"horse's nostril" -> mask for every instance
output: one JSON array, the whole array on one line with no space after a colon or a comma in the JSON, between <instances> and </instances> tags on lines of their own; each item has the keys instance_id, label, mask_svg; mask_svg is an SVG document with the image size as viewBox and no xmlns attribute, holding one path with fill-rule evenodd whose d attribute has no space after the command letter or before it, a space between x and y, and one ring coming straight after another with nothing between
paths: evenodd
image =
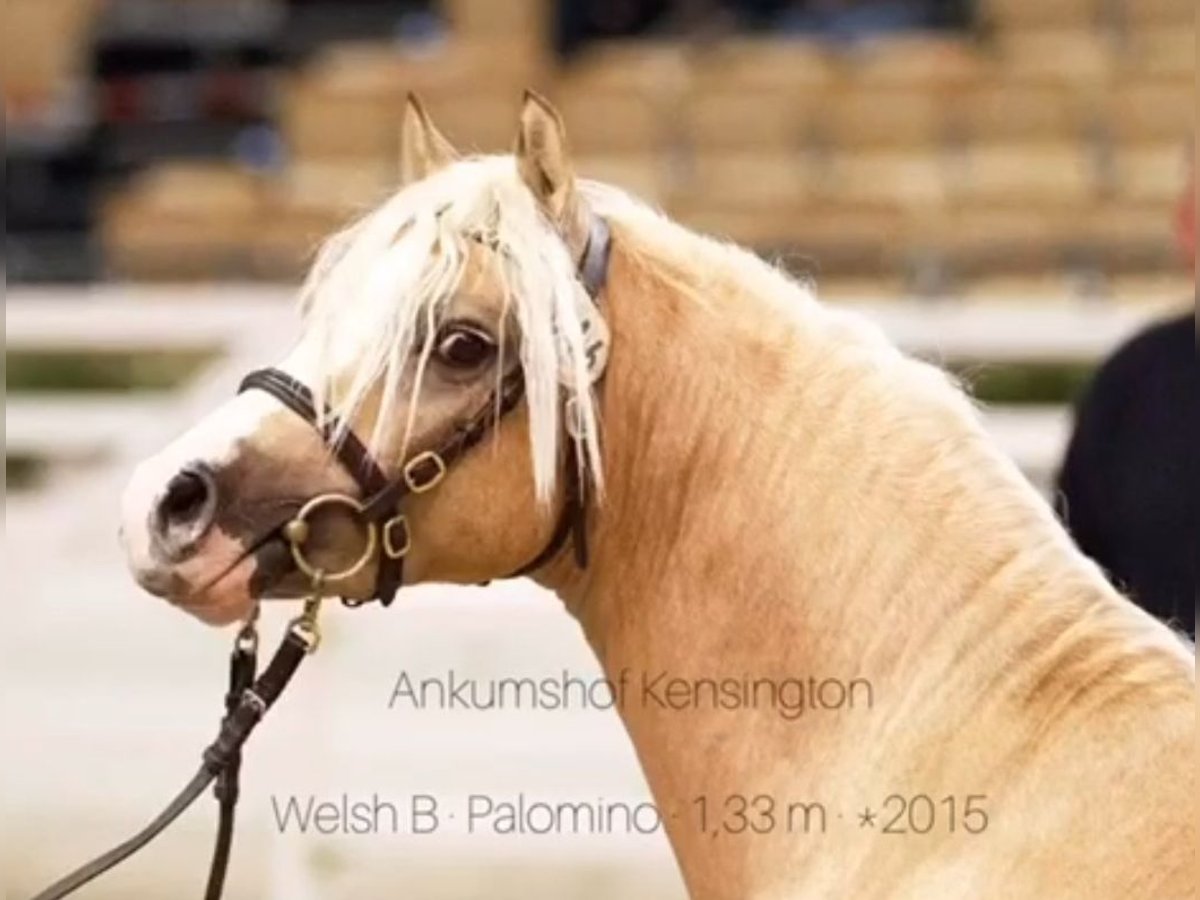
<instances>
[{"instance_id":1,"label":"horse's nostril","mask_svg":"<svg viewBox=\"0 0 1200 900\"><path fill-rule=\"evenodd\" d=\"M210 524L215 512L215 485L205 469L191 468L178 472L170 481L156 511L155 522L158 537L165 542L168 552L176 554L184 551L202 536Z\"/></svg>"},{"instance_id":2,"label":"horse's nostril","mask_svg":"<svg viewBox=\"0 0 1200 900\"><path fill-rule=\"evenodd\" d=\"M186 524L195 520L203 509L208 497L208 485L206 480L196 472L184 471L175 475L169 483L160 507L160 512L166 524Z\"/></svg>"}]
</instances>

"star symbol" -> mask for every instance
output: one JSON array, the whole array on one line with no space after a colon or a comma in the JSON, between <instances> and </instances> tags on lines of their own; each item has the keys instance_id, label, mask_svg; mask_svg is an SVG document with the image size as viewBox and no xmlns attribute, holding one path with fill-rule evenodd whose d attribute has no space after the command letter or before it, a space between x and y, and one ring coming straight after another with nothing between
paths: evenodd
<instances>
[{"instance_id":1,"label":"star symbol","mask_svg":"<svg viewBox=\"0 0 1200 900\"><path fill-rule=\"evenodd\" d=\"M868 807L858 814L860 828L868 827L873 829L875 826L875 821L877 817L877 813Z\"/></svg>"}]
</instances>

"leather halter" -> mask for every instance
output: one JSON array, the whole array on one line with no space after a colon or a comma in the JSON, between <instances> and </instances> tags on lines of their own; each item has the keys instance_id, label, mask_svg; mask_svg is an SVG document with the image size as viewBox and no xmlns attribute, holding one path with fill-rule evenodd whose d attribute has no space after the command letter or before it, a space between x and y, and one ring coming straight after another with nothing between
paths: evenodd
<instances>
[{"instance_id":1,"label":"leather halter","mask_svg":"<svg viewBox=\"0 0 1200 900\"><path fill-rule=\"evenodd\" d=\"M314 427L361 490L361 502L338 494L313 498L283 530L283 536L291 543L294 562L309 575L338 581L356 573L376 555L379 561L373 598L388 607L403 582L403 564L411 545L411 532L401 504L408 496L427 492L440 483L453 463L479 443L500 420L519 405L526 391L523 374L519 366L502 375L499 386L474 415L453 425L443 440L409 458L401 467L399 477L390 479L360 439L326 408L320 416L312 391L297 379L275 368L255 369L242 380L238 393L261 389ZM306 560L302 547L308 533L307 514L325 502L348 505L368 530L368 546L359 562L338 574L321 573ZM587 565L586 524L586 485L580 475L574 440L566 441L564 506L549 543L533 560L504 577L519 577L542 567L557 555L570 536L574 538L575 562L582 567ZM604 220L594 215L578 267L578 279L593 302L598 300L606 281L611 242L610 232ZM349 606L359 605L365 601L343 600Z\"/></svg>"},{"instance_id":2,"label":"leather halter","mask_svg":"<svg viewBox=\"0 0 1200 900\"><path fill-rule=\"evenodd\" d=\"M402 580L402 565L409 539L407 520L397 506L407 495L430 490L444 478L448 466L481 441L489 429L519 404L525 392L520 367L504 375L486 407L455 427L436 449L423 451L406 461L399 478L389 479L359 439L347 429L339 433L336 420L329 416L319 420L311 391L297 380L275 369L258 370L245 377L240 390L261 389L313 425L323 421L322 436L362 490L365 501L338 494L324 494L310 500L283 530L298 566L313 578L313 592L300 615L291 621L281 643L262 672L256 675L258 634L252 617L238 633L230 660L228 693L217 738L204 750L198 771L160 814L138 833L68 874L37 894L32 900L60 900L138 852L180 816L214 781L219 812L217 834L204 895L207 900L220 900L231 853L243 745L295 675L302 661L318 647L320 635L316 619L326 583L359 571L377 552L381 560L375 595L386 605L391 601ZM302 551L310 511L327 503L349 505L368 526L369 539L365 552L352 567L331 577L309 565ZM586 496L574 454L574 441L567 441L565 506L552 538L540 554L509 577L526 574L552 560L573 533L577 564L587 563L584 523ZM608 225L594 216L579 267L579 281L595 301L605 284L610 246ZM570 399L563 410L570 413Z\"/></svg>"}]
</instances>

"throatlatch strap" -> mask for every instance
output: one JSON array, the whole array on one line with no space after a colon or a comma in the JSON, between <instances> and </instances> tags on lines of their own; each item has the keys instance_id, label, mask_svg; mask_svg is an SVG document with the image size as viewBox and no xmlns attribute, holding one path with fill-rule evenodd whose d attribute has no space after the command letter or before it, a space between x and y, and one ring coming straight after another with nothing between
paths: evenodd
<instances>
[{"instance_id":1,"label":"throatlatch strap","mask_svg":"<svg viewBox=\"0 0 1200 900\"><path fill-rule=\"evenodd\" d=\"M606 280L611 246L611 232L607 223L602 217L592 215L591 219L588 240L578 265L579 279L588 294L593 300L597 300Z\"/></svg>"},{"instance_id":2,"label":"throatlatch strap","mask_svg":"<svg viewBox=\"0 0 1200 900\"><path fill-rule=\"evenodd\" d=\"M565 467L566 478L564 504L549 541L539 554L523 566L505 575L504 579L523 577L532 573L552 561L567 543L568 539L572 540L575 563L581 568L586 568L589 560L586 527L586 484L581 477L575 445L567 444Z\"/></svg>"}]
</instances>

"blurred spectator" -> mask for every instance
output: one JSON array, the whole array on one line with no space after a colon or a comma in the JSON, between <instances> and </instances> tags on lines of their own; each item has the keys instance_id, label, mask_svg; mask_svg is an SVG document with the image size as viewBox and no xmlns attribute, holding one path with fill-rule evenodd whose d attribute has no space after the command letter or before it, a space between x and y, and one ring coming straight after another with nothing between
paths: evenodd
<instances>
[{"instance_id":1,"label":"blurred spectator","mask_svg":"<svg viewBox=\"0 0 1200 900\"><path fill-rule=\"evenodd\" d=\"M1196 403L1199 374L1195 305L1184 315L1153 327L1130 341L1102 366L1077 411L1076 426L1060 476L1060 509L1079 546L1106 570L1115 583L1150 613L1195 635L1197 515L1200 481L1197 476L1200 442ZM1195 273L1195 180L1193 159L1191 182L1182 200L1178 222L1180 247Z\"/></svg>"},{"instance_id":2,"label":"blurred spectator","mask_svg":"<svg viewBox=\"0 0 1200 900\"><path fill-rule=\"evenodd\" d=\"M808 0L804 2L787 3L776 20L776 27L784 31L810 34L833 40L853 40L896 31L933 28L956 24L965 24L967 3L950 0Z\"/></svg>"},{"instance_id":3,"label":"blurred spectator","mask_svg":"<svg viewBox=\"0 0 1200 900\"><path fill-rule=\"evenodd\" d=\"M651 32L691 30L715 23L756 31L769 30L807 34L834 40L845 40L901 30L968 26L975 0L558 0L555 31L557 48L562 55L569 55L590 39L625 37Z\"/></svg>"},{"instance_id":4,"label":"blurred spectator","mask_svg":"<svg viewBox=\"0 0 1200 900\"><path fill-rule=\"evenodd\" d=\"M557 0L554 28L556 50L565 57L572 54L582 45L591 39L633 36L649 30L665 19L672 6L670 0Z\"/></svg>"}]
</instances>

